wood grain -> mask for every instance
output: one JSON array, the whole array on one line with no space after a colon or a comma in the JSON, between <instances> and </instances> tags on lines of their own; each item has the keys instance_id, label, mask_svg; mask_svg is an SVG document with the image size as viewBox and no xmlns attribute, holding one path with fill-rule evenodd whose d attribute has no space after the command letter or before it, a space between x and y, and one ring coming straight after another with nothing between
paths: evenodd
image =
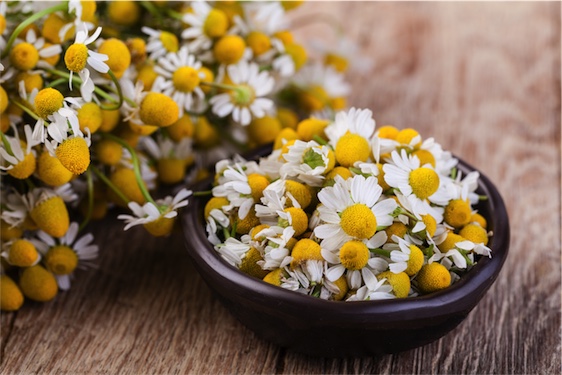
<instances>
[{"instance_id":1,"label":"wood grain","mask_svg":"<svg viewBox=\"0 0 562 375\"><path fill-rule=\"evenodd\" d=\"M496 283L464 322L442 340L410 352L373 358L332 359L311 358L287 352L258 338L229 315L198 276L184 250L180 233L164 239L153 238L136 228L122 234L122 225L111 219L92 226L101 253L98 269L78 273L71 289L48 304L27 303L20 312L1 315L1 373L187 373L191 374L252 373L513 373L560 374L561 245L560 72L560 3L342 3L304 4L297 15L327 14L344 27L349 36L360 42L362 52L375 60L372 69L366 72L351 71L350 79L353 89L350 104L373 109L378 125L393 124L399 127L416 127L424 137L434 136L442 145L481 170L497 185L506 203L511 221L512 235L510 255ZM330 29L318 22L299 29L302 39Z\"/></svg>"}]
</instances>

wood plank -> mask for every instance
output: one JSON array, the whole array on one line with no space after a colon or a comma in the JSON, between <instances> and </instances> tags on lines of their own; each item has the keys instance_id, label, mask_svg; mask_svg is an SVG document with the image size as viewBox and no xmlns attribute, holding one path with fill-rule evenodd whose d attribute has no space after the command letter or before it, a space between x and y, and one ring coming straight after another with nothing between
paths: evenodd
<instances>
[{"instance_id":1,"label":"wood plank","mask_svg":"<svg viewBox=\"0 0 562 375\"><path fill-rule=\"evenodd\" d=\"M1 315L1 373L26 373L295 373L559 373L561 368L560 315L561 302L560 243L560 3L322 3L321 11L339 20L352 38L360 41L362 51L374 58L375 64L369 73L354 72L350 78L354 90L350 103L372 109L378 126L386 124L417 128L424 137L434 136L438 142L482 171L495 182L505 200L511 220L512 236L511 251L500 277L469 317L449 335L430 345L403 353L372 358L312 358L288 352L260 339L230 316L196 273L187 256L179 233L164 239L153 238L137 228L122 234L122 225L112 218L92 226L101 254L98 269L78 273L71 289L47 304L27 303L20 312ZM312 35L327 28L324 24L302 27L301 35ZM298 14L318 14L319 4L304 4Z\"/></svg>"}]
</instances>

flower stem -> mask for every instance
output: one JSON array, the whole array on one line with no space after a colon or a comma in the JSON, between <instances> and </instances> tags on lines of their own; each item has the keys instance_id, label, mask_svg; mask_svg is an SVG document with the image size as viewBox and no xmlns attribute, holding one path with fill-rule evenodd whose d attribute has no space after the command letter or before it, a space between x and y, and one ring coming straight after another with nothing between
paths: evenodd
<instances>
[{"instance_id":1,"label":"flower stem","mask_svg":"<svg viewBox=\"0 0 562 375\"><path fill-rule=\"evenodd\" d=\"M193 193L193 196L207 196L212 194L212 190L207 190L205 191L198 191Z\"/></svg>"},{"instance_id":2,"label":"flower stem","mask_svg":"<svg viewBox=\"0 0 562 375\"><path fill-rule=\"evenodd\" d=\"M10 37L2 53L1 58L5 57L9 52L13 43L20 33L26 28L40 19L44 16L58 11L64 11L68 9L68 5L67 1L62 3L54 6L43 10L34 14L19 24Z\"/></svg>"},{"instance_id":3,"label":"flower stem","mask_svg":"<svg viewBox=\"0 0 562 375\"><path fill-rule=\"evenodd\" d=\"M59 85L67 82L67 79L63 78L58 78L60 79L55 80L48 85L46 87L50 88L55 87Z\"/></svg>"},{"instance_id":4,"label":"flower stem","mask_svg":"<svg viewBox=\"0 0 562 375\"><path fill-rule=\"evenodd\" d=\"M97 168L92 164L90 164L90 167L93 172L111 189L118 195L120 199L122 199L127 205L130 201L121 191Z\"/></svg>"},{"instance_id":5,"label":"flower stem","mask_svg":"<svg viewBox=\"0 0 562 375\"><path fill-rule=\"evenodd\" d=\"M101 109L109 111L116 110L120 109L123 103L124 98L120 84L113 72L109 69L108 73L112 80L115 84L117 92L117 94L119 98L117 103L113 106L108 106L100 105Z\"/></svg>"},{"instance_id":6,"label":"flower stem","mask_svg":"<svg viewBox=\"0 0 562 375\"><path fill-rule=\"evenodd\" d=\"M368 249L373 253L379 255L381 255L385 257L390 258L390 252L391 251L380 248L375 248L377 249Z\"/></svg>"},{"instance_id":7,"label":"flower stem","mask_svg":"<svg viewBox=\"0 0 562 375\"><path fill-rule=\"evenodd\" d=\"M118 143L129 151L131 155L133 164L133 169L137 183L139 187L144 198L149 202L155 205L160 210L166 209L160 207L154 200L150 194L142 177L140 167L140 163L136 152L130 145L120 138L108 133L103 133L103 136L112 140Z\"/></svg>"},{"instance_id":8,"label":"flower stem","mask_svg":"<svg viewBox=\"0 0 562 375\"><path fill-rule=\"evenodd\" d=\"M92 171L89 167L86 173L87 182L88 200L88 204L86 216L84 220L80 225L79 228L79 232L83 230L86 227L90 220L92 215L93 210L94 198L94 188L92 176Z\"/></svg>"}]
</instances>

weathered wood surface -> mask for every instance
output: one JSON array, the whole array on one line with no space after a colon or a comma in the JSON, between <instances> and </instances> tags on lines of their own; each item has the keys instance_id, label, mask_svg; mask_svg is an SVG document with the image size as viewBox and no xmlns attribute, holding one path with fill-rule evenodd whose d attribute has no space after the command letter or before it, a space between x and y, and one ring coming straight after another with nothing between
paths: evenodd
<instances>
[{"instance_id":1,"label":"weathered wood surface","mask_svg":"<svg viewBox=\"0 0 562 375\"><path fill-rule=\"evenodd\" d=\"M19 312L1 315L1 370L3 374L22 373L429 373L512 373L557 374L561 372L560 311L561 307L560 180L560 3L331 3L307 4L297 11L301 14L329 13L345 27L350 36L359 40L363 50L376 61L370 72L352 74L352 104L373 109L377 123L418 128L423 136L434 136L442 145L475 166L495 182L507 205L512 227L511 251L501 275L478 306L460 326L438 342L404 353L373 358L321 359L291 354L258 338L229 315L198 276L185 252L180 233L166 239L153 239L138 228L121 234L122 225L110 220L94 225L94 234L102 250L98 269L79 273L71 289L48 304L28 303ZM303 34L329 30L324 24L301 28Z\"/></svg>"}]
</instances>

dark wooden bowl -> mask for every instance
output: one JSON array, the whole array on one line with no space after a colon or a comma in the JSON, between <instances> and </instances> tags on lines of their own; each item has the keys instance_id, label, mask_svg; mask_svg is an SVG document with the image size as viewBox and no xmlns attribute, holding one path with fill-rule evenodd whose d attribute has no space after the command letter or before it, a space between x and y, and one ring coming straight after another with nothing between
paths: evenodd
<instances>
[{"instance_id":1,"label":"dark wooden bowl","mask_svg":"<svg viewBox=\"0 0 562 375\"><path fill-rule=\"evenodd\" d=\"M488 178L480 173L478 193L489 197L476 208L488 220L488 229L494 233L488 245L492 250L492 258L482 257L475 266L456 283L445 290L424 296L402 299L352 302L337 302L323 300L273 286L243 273L223 260L207 240L203 215L203 210L208 198L192 197L188 208L182 213L182 227L188 252L200 274L228 310L241 322L261 337L295 352L325 357L366 356L404 351L430 343L442 337L462 322L481 299L497 277L508 254L510 233L508 217L504 203L498 191ZM465 174L476 169L459 159L459 169ZM194 191L211 189L211 179L196 185Z\"/></svg>"}]
</instances>

